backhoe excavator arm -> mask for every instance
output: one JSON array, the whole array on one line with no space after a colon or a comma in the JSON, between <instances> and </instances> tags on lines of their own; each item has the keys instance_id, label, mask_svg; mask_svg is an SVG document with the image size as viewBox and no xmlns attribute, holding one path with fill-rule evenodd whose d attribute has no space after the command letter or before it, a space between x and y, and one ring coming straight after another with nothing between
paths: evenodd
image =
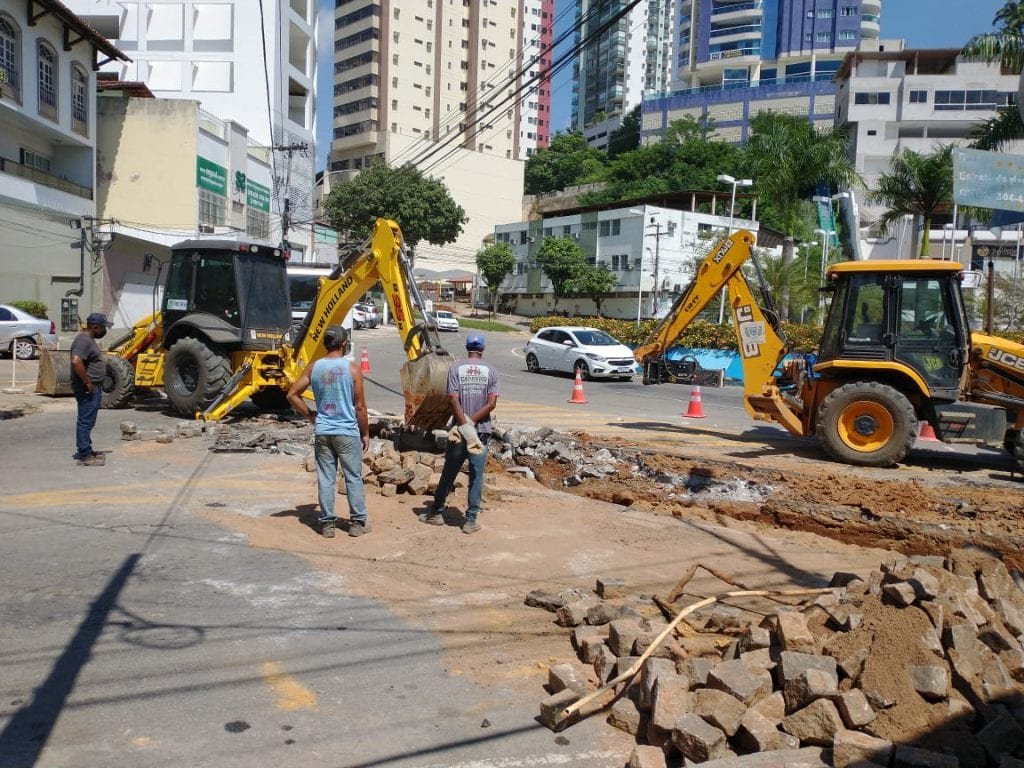
<instances>
[{"instance_id":1,"label":"backhoe excavator arm","mask_svg":"<svg viewBox=\"0 0 1024 768\"><path fill-rule=\"evenodd\" d=\"M276 352L252 352L236 366L236 373L222 394L200 417L210 421L219 420L258 390L269 387L287 389L306 367L326 354L322 339L327 328L341 323L360 298L379 281L382 285L408 360L401 372L405 405L405 424L412 428L433 429L444 425L451 413L446 391L447 373L452 358L441 346L435 330L432 334L423 324L414 324L413 305L422 305L405 253L401 230L396 222L378 218L372 236L352 255L339 264L330 275L319 280L316 299L291 342L285 342Z\"/></svg>"},{"instance_id":2,"label":"backhoe excavator arm","mask_svg":"<svg viewBox=\"0 0 1024 768\"><path fill-rule=\"evenodd\" d=\"M721 240L698 267L693 280L649 338L634 351L634 358L644 366L644 383L658 383L675 380L665 356L682 334L724 287L728 289L729 305L744 373L745 408L756 419L775 420L795 434L804 434L804 427L797 412L781 398L773 374L787 353L787 344L781 333L765 280L753 253L755 238L751 231L739 230ZM762 289L762 303L758 302L752 289L741 269L749 261L755 266Z\"/></svg>"}]
</instances>

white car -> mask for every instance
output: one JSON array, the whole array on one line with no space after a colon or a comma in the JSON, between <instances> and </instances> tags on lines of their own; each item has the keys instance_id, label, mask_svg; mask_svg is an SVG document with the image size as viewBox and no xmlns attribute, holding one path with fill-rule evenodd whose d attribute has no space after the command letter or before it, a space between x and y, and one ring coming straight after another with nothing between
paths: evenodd
<instances>
[{"instance_id":1,"label":"white car","mask_svg":"<svg viewBox=\"0 0 1024 768\"><path fill-rule=\"evenodd\" d=\"M458 332L460 329L460 324L456 315L450 311L438 310L434 314L437 329L440 331L447 331Z\"/></svg>"},{"instance_id":2,"label":"white car","mask_svg":"<svg viewBox=\"0 0 1024 768\"><path fill-rule=\"evenodd\" d=\"M362 302L356 304L353 309L353 324L356 329L369 328L376 328L380 323L380 318L375 305L368 303Z\"/></svg>"},{"instance_id":3,"label":"white car","mask_svg":"<svg viewBox=\"0 0 1024 768\"><path fill-rule=\"evenodd\" d=\"M580 372L584 379L601 378L618 378L622 380L631 380L637 367L631 349L603 331L595 328L566 326L541 328L525 345L526 367L531 372L549 370L570 373Z\"/></svg>"},{"instance_id":4,"label":"white car","mask_svg":"<svg viewBox=\"0 0 1024 768\"><path fill-rule=\"evenodd\" d=\"M51 320L37 318L18 308L8 305L0 305L0 350L9 354L20 360L30 360L38 355L40 342L46 349L58 349L59 340L55 325Z\"/></svg>"}]
</instances>

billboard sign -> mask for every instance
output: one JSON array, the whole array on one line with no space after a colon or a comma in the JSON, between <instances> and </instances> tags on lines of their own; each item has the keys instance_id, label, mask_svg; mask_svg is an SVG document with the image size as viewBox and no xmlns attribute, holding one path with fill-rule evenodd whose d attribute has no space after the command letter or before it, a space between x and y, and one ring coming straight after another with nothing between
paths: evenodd
<instances>
[{"instance_id":1,"label":"billboard sign","mask_svg":"<svg viewBox=\"0 0 1024 768\"><path fill-rule=\"evenodd\" d=\"M1002 210L1024 212L1024 156L963 148L954 148L953 153L953 200L955 204Z\"/></svg>"}]
</instances>

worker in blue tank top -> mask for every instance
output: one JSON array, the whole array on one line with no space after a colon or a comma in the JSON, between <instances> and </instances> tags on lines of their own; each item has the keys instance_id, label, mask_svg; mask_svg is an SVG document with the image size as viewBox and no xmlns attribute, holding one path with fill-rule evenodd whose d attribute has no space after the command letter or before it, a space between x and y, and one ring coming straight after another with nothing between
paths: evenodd
<instances>
[{"instance_id":1,"label":"worker in blue tank top","mask_svg":"<svg viewBox=\"0 0 1024 768\"><path fill-rule=\"evenodd\" d=\"M314 424L314 452L316 461L320 510L319 521L322 535L329 538L335 536L336 520L334 506L337 489L337 468L339 461L342 467L350 514L348 534L356 538L369 531L362 474L362 456L369 446L368 418L365 400L362 374L358 365L345 357L349 343L348 330L341 326L331 326L325 330L324 344L328 354L307 367L289 389L287 397L294 409ZM315 412L309 409L301 395L311 386L316 404Z\"/></svg>"}]
</instances>

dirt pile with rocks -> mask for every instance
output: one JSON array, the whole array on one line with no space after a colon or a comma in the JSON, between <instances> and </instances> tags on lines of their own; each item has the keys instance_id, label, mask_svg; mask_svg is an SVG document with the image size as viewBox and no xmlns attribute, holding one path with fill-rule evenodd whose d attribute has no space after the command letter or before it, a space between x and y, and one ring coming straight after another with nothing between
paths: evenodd
<instances>
[{"instance_id":1,"label":"dirt pile with rocks","mask_svg":"<svg viewBox=\"0 0 1024 768\"><path fill-rule=\"evenodd\" d=\"M662 611L677 618L672 605L655 597L630 595L620 579L599 580L595 591L571 590L561 594L530 593L527 603L555 612L557 624L570 628L575 659L550 666L547 697L540 704L541 719L554 730L572 726L574 704L619 677L624 678L580 710L588 717L600 710L610 725L635 736L638 744L630 765L653 766L680 759L694 764L774 752L837 766L1007 766L1024 755L1024 594L1002 562L980 552L959 552L943 557L894 557L864 577L836 572L829 589L816 597L761 615L741 600L720 600L685 617L661 644L652 644L670 626Z\"/></svg>"}]
</instances>

